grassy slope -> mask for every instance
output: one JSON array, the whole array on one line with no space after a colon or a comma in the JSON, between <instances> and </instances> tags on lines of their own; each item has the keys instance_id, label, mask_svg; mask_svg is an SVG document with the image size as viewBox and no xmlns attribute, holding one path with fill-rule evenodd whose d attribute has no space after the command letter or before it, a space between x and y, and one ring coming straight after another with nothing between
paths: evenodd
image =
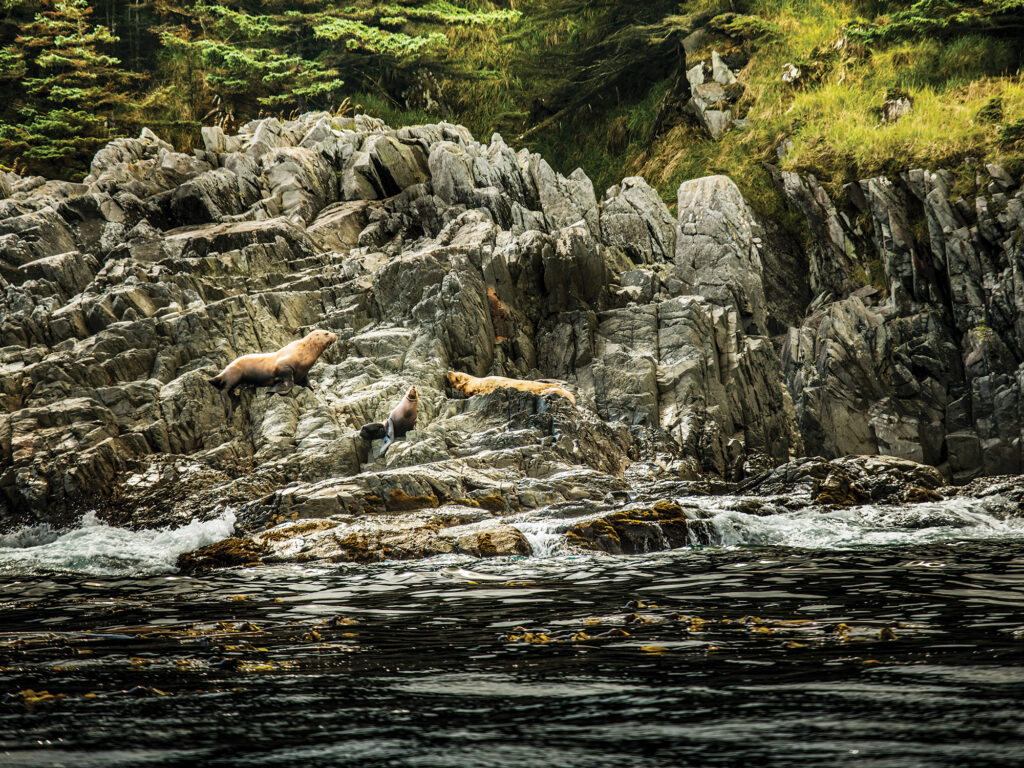
<instances>
[{"instance_id":1,"label":"grassy slope","mask_svg":"<svg viewBox=\"0 0 1024 768\"><path fill-rule=\"evenodd\" d=\"M760 208L770 211L775 206L761 161L778 161L773 150L785 136L794 144L781 163L784 169L813 173L836 195L844 182L915 167L963 169L962 178L973 178L978 160L998 161L1022 170L1022 150L1003 140L1024 117L1024 80L1011 44L981 35L967 35L942 44L934 39L867 45L849 39L843 28L858 16L855 4L820 0L753 0L749 12L774 25L776 33L745 44L754 48L750 61L738 76L748 89L741 103L752 123L748 129L730 132L718 143L704 137L696 127L681 123L659 141L653 157L642 166L643 175L667 193L681 181L708 173L729 173ZM893 89L910 94L914 111L893 124L880 123L880 107ZM789 61L804 70L803 82L796 87L781 82L782 66ZM721 37L700 54L729 47L730 41Z\"/></svg>"},{"instance_id":2,"label":"grassy slope","mask_svg":"<svg viewBox=\"0 0 1024 768\"><path fill-rule=\"evenodd\" d=\"M537 101L552 102L550 96L561 84L548 71L530 66L532 58L587 34L590 12L585 9L577 16L535 21L534 14L545 5L544 0L522 0L508 4L522 9L523 19L512 28L453 27L447 31L451 53L460 73L473 72L473 77L447 78L442 68L436 72L442 99L449 112L448 120L466 125L480 141L487 142L497 130L513 148L526 147L544 156L556 169L568 173L581 166L593 180L598 195L630 173L630 158L640 155L642 141L668 83L660 83L618 106L587 109L563 119L522 141L516 138L531 127L531 108ZM435 121L439 115L407 109L376 94L360 93L350 96L350 102L396 126ZM627 145L609 152L607 138L610 124L623 117L629 126ZM560 105L550 103L550 111L556 111Z\"/></svg>"},{"instance_id":3,"label":"grassy slope","mask_svg":"<svg viewBox=\"0 0 1024 768\"><path fill-rule=\"evenodd\" d=\"M550 97L560 86L558 68L536 66L538 61L554 61L552 52L594 36L594 10L584 2L572 16L543 16L549 0L471 0L479 6L514 6L523 12L521 21L508 27L450 27L450 59L432 72L441 89L433 93L447 108L448 119L466 124L483 142L497 129L510 144L538 151L563 173L582 166L594 181L598 195L626 175L640 173L672 204L680 181L718 172L732 176L757 209L785 222L789 214L775 192L763 162L779 162L774 150L787 137L793 147L781 162L783 168L813 173L836 195L845 181L916 167L960 169L958 177L969 188L979 161L996 161L1024 174L1024 79L1015 45L990 36L969 35L942 42L931 39L865 45L844 33L861 16L875 18L865 4L876 0L695 0L680 6L679 27L687 27L693 18L740 8L747 15L732 36L717 32L705 48L688 57L691 65L717 51L742 50L750 60L738 75L746 90L737 110L749 118L750 126L712 142L689 118L676 114L649 148L646 141L669 81L663 81L614 105L586 108L521 141L516 137L559 107ZM380 92L349 94L349 101L395 126L434 121L439 117L434 108L409 109ZM894 124L881 124L878 112L888 92L898 88L914 99L914 111ZM797 87L781 82L782 66L791 61L806 73ZM180 146L199 143L194 131L180 136L159 124ZM157 79L177 82L173 72L160 70Z\"/></svg>"}]
</instances>

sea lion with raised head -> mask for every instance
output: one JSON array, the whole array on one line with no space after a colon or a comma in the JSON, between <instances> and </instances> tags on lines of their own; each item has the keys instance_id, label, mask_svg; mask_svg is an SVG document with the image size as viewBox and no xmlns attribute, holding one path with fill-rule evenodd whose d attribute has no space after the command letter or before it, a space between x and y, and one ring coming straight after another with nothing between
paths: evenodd
<instances>
[{"instance_id":1,"label":"sea lion with raised head","mask_svg":"<svg viewBox=\"0 0 1024 768\"><path fill-rule=\"evenodd\" d=\"M385 422L377 422L364 425L360 431L360 437L365 440L370 441L383 438L384 442L381 451L382 456L390 445L395 439L404 437L406 433L414 428L418 417L418 394L415 386L411 386L401 401L391 412Z\"/></svg>"},{"instance_id":2,"label":"sea lion with raised head","mask_svg":"<svg viewBox=\"0 0 1024 768\"><path fill-rule=\"evenodd\" d=\"M325 349L337 340L337 334L324 330L314 330L303 338L288 344L276 352L247 354L239 357L226 366L223 371L209 380L212 385L224 393L227 402L229 418L232 411L229 395L238 387L246 385L257 387L268 387L271 393L288 394L295 385L313 390L308 380L308 373Z\"/></svg>"}]
</instances>

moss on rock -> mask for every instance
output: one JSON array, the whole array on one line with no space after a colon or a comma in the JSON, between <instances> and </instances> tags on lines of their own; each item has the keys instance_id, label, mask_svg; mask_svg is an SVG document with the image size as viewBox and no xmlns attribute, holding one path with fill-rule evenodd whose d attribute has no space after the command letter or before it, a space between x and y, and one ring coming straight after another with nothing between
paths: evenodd
<instances>
[{"instance_id":1,"label":"moss on rock","mask_svg":"<svg viewBox=\"0 0 1024 768\"><path fill-rule=\"evenodd\" d=\"M270 553L269 547L248 538L232 537L187 553L180 554L175 564L181 572L188 575L199 574L218 568L225 568L259 563L262 557Z\"/></svg>"}]
</instances>

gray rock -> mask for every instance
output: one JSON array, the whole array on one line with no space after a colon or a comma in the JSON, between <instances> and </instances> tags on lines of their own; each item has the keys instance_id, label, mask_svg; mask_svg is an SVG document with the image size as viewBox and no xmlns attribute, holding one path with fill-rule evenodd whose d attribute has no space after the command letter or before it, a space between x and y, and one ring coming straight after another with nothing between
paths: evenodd
<instances>
[{"instance_id":1,"label":"gray rock","mask_svg":"<svg viewBox=\"0 0 1024 768\"><path fill-rule=\"evenodd\" d=\"M705 81L704 67L702 63L700 63L687 70L686 75L692 91L703 84Z\"/></svg>"},{"instance_id":2,"label":"gray rock","mask_svg":"<svg viewBox=\"0 0 1024 768\"><path fill-rule=\"evenodd\" d=\"M909 95L903 94L897 94L883 102L881 109L881 119L883 123L893 123L913 111L913 103Z\"/></svg>"},{"instance_id":3,"label":"gray rock","mask_svg":"<svg viewBox=\"0 0 1024 768\"><path fill-rule=\"evenodd\" d=\"M723 86L730 85L736 82L737 78L728 66L724 63L717 51L712 51L712 77L715 82Z\"/></svg>"},{"instance_id":4,"label":"gray rock","mask_svg":"<svg viewBox=\"0 0 1024 768\"><path fill-rule=\"evenodd\" d=\"M321 248L343 253L358 246L360 234L368 223L368 214L371 204L367 201L355 201L338 203L325 208L309 226L307 230L310 239Z\"/></svg>"},{"instance_id":5,"label":"gray rock","mask_svg":"<svg viewBox=\"0 0 1024 768\"><path fill-rule=\"evenodd\" d=\"M622 248L635 264L644 264L669 262L674 258L676 239L675 224L667 208L657 193L641 177L629 177L607 191L600 209L601 236L607 244Z\"/></svg>"},{"instance_id":6,"label":"gray rock","mask_svg":"<svg viewBox=\"0 0 1024 768\"><path fill-rule=\"evenodd\" d=\"M755 239L756 224L753 215L735 184L726 176L714 176L685 182L679 186L677 198L679 221L675 258L677 273L681 280L695 292L722 306L734 308L742 319L744 331L758 335L766 334L766 305L762 280L762 266L759 246Z\"/></svg>"},{"instance_id":7,"label":"gray rock","mask_svg":"<svg viewBox=\"0 0 1024 768\"><path fill-rule=\"evenodd\" d=\"M792 172L781 172L776 178L781 191L802 213L808 225L812 239L812 247L809 252L809 276L811 291L816 296L826 292L841 297L851 291L850 277L855 268L862 269L854 242L855 234L851 233L824 189L820 186L813 175L803 175Z\"/></svg>"},{"instance_id":8,"label":"gray rock","mask_svg":"<svg viewBox=\"0 0 1024 768\"><path fill-rule=\"evenodd\" d=\"M683 39L683 46L686 54L689 55L700 49L710 37L706 29L700 28L690 34Z\"/></svg>"},{"instance_id":9,"label":"gray rock","mask_svg":"<svg viewBox=\"0 0 1024 768\"><path fill-rule=\"evenodd\" d=\"M0 527L35 519L66 525L86 506L117 524L162 526L235 508L240 522L239 557L360 560L458 553L526 555L533 540L525 521L578 516L559 533L597 546L637 552L710 540L696 513L666 500L754 476L748 492L789 494L819 505L935 500L944 473L957 481L1020 470L1024 344L1021 238L1024 199L1009 173L988 170L991 190L971 202L950 200L951 178L924 170L862 181L837 206L811 178L780 173L779 185L810 222L812 248L804 255L786 232L756 216L727 177L692 180L679 187L677 222L647 183L633 177L610 189L600 204L582 170L562 177L536 154L512 151L497 134L484 146L461 127L441 124L391 130L377 120L312 113L290 120L254 120L233 137L207 129L200 157L176 152L150 132L113 142L97 155L85 186L0 175L0 478ZM229 412L207 378L240 355L277 349L317 327L339 336L310 371L310 385L282 397L245 389ZM383 454L357 437L361 426L383 419L411 384L420 392L418 425ZM508 389L467 397L446 385L448 371L554 380L575 398ZM798 459L806 452L831 457L852 453L895 453L888 459ZM702 98L714 99L721 82L702 84Z\"/></svg>"},{"instance_id":10,"label":"gray rock","mask_svg":"<svg viewBox=\"0 0 1024 768\"><path fill-rule=\"evenodd\" d=\"M311 224L322 209L338 199L338 191L334 170L321 154L310 149L294 147L273 150L262 157L263 183L281 214L300 225Z\"/></svg>"},{"instance_id":11,"label":"gray rock","mask_svg":"<svg viewBox=\"0 0 1024 768\"><path fill-rule=\"evenodd\" d=\"M217 222L244 212L260 199L261 191L254 167L236 163L233 170L221 169L208 171L179 186L169 198L167 215L169 224L180 226Z\"/></svg>"}]
</instances>

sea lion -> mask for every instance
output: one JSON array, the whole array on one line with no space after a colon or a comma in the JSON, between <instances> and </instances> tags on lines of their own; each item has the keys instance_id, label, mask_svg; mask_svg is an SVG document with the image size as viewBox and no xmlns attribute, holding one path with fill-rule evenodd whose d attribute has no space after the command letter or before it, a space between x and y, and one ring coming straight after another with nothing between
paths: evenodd
<instances>
[{"instance_id":1,"label":"sea lion","mask_svg":"<svg viewBox=\"0 0 1024 768\"><path fill-rule=\"evenodd\" d=\"M208 380L212 385L224 393L230 418L232 410L229 396L237 387L248 384L257 387L268 387L271 393L286 394L296 385L313 389L308 381L308 372L326 348L337 340L337 334L324 330L314 330L303 338L288 344L276 352L248 354L237 358L220 373Z\"/></svg>"},{"instance_id":2,"label":"sea lion","mask_svg":"<svg viewBox=\"0 0 1024 768\"><path fill-rule=\"evenodd\" d=\"M363 426L360 431L360 437L368 441L383 438L384 442L381 451L382 456L394 440L405 436L406 433L414 428L418 417L418 394L415 386L411 386L401 401L391 412L385 421L372 423Z\"/></svg>"},{"instance_id":3,"label":"sea lion","mask_svg":"<svg viewBox=\"0 0 1024 768\"><path fill-rule=\"evenodd\" d=\"M574 406L576 402L574 395L564 388L561 383L553 380L521 380L498 376L476 377L460 372L452 371L447 374L447 380L450 386L468 396L490 393L501 388L511 388L536 394L542 396L550 394L556 394L568 399Z\"/></svg>"}]
</instances>

